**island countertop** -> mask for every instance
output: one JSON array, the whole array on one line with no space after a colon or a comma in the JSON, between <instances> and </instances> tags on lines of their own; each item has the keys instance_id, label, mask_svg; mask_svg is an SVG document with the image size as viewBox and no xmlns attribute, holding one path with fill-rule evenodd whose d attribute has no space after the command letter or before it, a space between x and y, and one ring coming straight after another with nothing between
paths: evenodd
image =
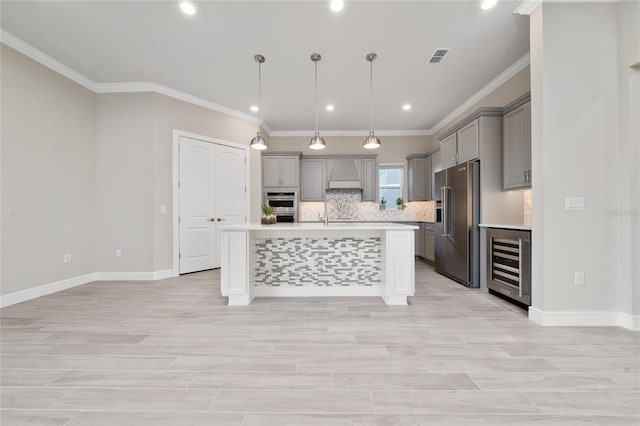
<instances>
[{"instance_id":1,"label":"island countertop","mask_svg":"<svg viewBox=\"0 0 640 426\"><path fill-rule=\"evenodd\" d=\"M264 225L255 223L232 225L221 228L224 231L321 231L350 230L394 230L398 231L403 230L413 230L418 229L418 226L386 222L361 223L337 222L330 222L327 227L322 222L314 223L301 223L283 223L272 225Z\"/></svg>"}]
</instances>

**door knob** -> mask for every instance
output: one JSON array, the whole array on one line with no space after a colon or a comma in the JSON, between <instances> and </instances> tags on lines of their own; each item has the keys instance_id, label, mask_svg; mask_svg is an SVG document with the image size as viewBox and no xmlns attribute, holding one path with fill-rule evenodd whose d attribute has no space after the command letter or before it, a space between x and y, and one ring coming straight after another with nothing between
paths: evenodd
<instances>
[{"instance_id":1,"label":"door knob","mask_svg":"<svg viewBox=\"0 0 640 426\"><path fill-rule=\"evenodd\" d=\"M223 221L226 219L222 218L217 218L217 221L221 222L219 221Z\"/></svg>"}]
</instances>

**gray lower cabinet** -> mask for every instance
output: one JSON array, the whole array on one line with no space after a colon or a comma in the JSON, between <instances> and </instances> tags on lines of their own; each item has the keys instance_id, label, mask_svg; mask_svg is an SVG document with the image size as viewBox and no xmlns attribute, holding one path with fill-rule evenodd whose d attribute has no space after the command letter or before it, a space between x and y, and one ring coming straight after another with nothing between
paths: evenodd
<instances>
[{"instance_id":1,"label":"gray lower cabinet","mask_svg":"<svg viewBox=\"0 0 640 426\"><path fill-rule=\"evenodd\" d=\"M424 258L431 261L435 261L435 241L434 224L430 223L426 223L425 226L424 236L425 246L425 254Z\"/></svg>"},{"instance_id":2,"label":"gray lower cabinet","mask_svg":"<svg viewBox=\"0 0 640 426\"><path fill-rule=\"evenodd\" d=\"M302 173L301 186L300 201L323 201L326 184L326 174L325 159L321 158L303 158L301 161L301 175Z\"/></svg>"},{"instance_id":3,"label":"gray lower cabinet","mask_svg":"<svg viewBox=\"0 0 640 426\"><path fill-rule=\"evenodd\" d=\"M503 190L514 189L531 187L531 104L530 101L522 105L517 106L506 112L503 118Z\"/></svg>"}]
</instances>

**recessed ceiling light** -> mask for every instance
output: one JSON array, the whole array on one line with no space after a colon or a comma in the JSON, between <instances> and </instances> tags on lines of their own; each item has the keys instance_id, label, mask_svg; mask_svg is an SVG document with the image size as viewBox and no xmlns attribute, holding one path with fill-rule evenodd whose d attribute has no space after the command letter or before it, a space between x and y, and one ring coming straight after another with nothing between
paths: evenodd
<instances>
[{"instance_id":1,"label":"recessed ceiling light","mask_svg":"<svg viewBox=\"0 0 640 426\"><path fill-rule=\"evenodd\" d=\"M191 16L195 15L196 11L195 5L191 2L187 1L183 1L181 2L180 3L180 8L183 13L187 15Z\"/></svg>"},{"instance_id":2,"label":"recessed ceiling light","mask_svg":"<svg viewBox=\"0 0 640 426\"><path fill-rule=\"evenodd\" d=\"M407 111L411 109L413 107L409 104L404 104L402 107L403 110Z\"/></svg>"},{"instance_id":3,"label":"recessed ceiling light","mask_svg":"<svg viewBox=\"0 0 640 426\"><path fill-rule=\"evenodd\" d=\"M333 111L335 109L334 105L330 104L326 106L326 110L329 111Z\"/></svg>"},{"instance_id":4,"label":"recessed ceiling light","mask_svg":"<svg viewBox=\"0 0 640 426\"><path fill-rule=\"evenodd\" d=\"M483 0L483 1L481 4L481 9L484 10L490 9L496 5L498 0Z\"/></svg>"},{"instance_id":5,"label":"recessed ceiling light","mask_svg":"<svg viewBox=\"0 0 640 426\"><path fill-rule=\"evenodd\" d=\"M253 105L251 107L250 105L250 110L254 112L258 112L259 110L259 108L257 106Z\"/></svg>"},{"instance_id":6,"label":"recessed ceiling light","mask_svg":"<svg viewBox=\"0 0 640 426\"><path fill-rule=\"evenodd\" d=\"M344 6L344 1L342 0L331 0L330 5L331 10L335 12L338 12L342 10Z\"/></svg>"}]
</instances>

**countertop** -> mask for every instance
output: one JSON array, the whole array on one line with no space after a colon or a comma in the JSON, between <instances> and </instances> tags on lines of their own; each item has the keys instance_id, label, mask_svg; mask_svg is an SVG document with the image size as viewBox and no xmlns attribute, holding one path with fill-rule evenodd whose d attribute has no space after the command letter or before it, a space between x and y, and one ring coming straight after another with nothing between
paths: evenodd
<instances>
[{"instance_id":1,"label":"countertop","mask_svg":"<svg viewBox=\"0 0 640 426\"><path fill-rule=\"evenodd\" d=\"M517 225L493 224L479 224L479 227L492 228L511 229L516 230L520 230L531 231L531 226Z\"/></svg>"},{"instance_id":2,"label":"countertop","mask_svg":"<svg viewBox=\"0 0 640 426\"><path fill-rule=\"evenodd\" d=\"M434 221L414 220L403 220L381 221L377 221L355 220L350 220L346 219L344 220L331 220L330 223L396 223L400 224L411 223L421 223L434 224ZM301 221L297 223L320 223L317 221Z\"/></svg>"},{"instance_id":3,"label":"countertop","mask_svg":"<svg viewBox=\"0 0 640 426\"><path fill-rule=\"evenodd\" d=\"M266 230L273 231L303 231L307 230L311 231L334 230L414 230L419 228L413 225L407 225L389 222L369 222L365 223L343 222L330 222L328 226L324 226L324 224L319 222L314 223L283 223L271 225L265 225L253 223L247 224L242 224L226 226L221 229L224 231L262 231Z\"/></svg>"}]
</instances>

